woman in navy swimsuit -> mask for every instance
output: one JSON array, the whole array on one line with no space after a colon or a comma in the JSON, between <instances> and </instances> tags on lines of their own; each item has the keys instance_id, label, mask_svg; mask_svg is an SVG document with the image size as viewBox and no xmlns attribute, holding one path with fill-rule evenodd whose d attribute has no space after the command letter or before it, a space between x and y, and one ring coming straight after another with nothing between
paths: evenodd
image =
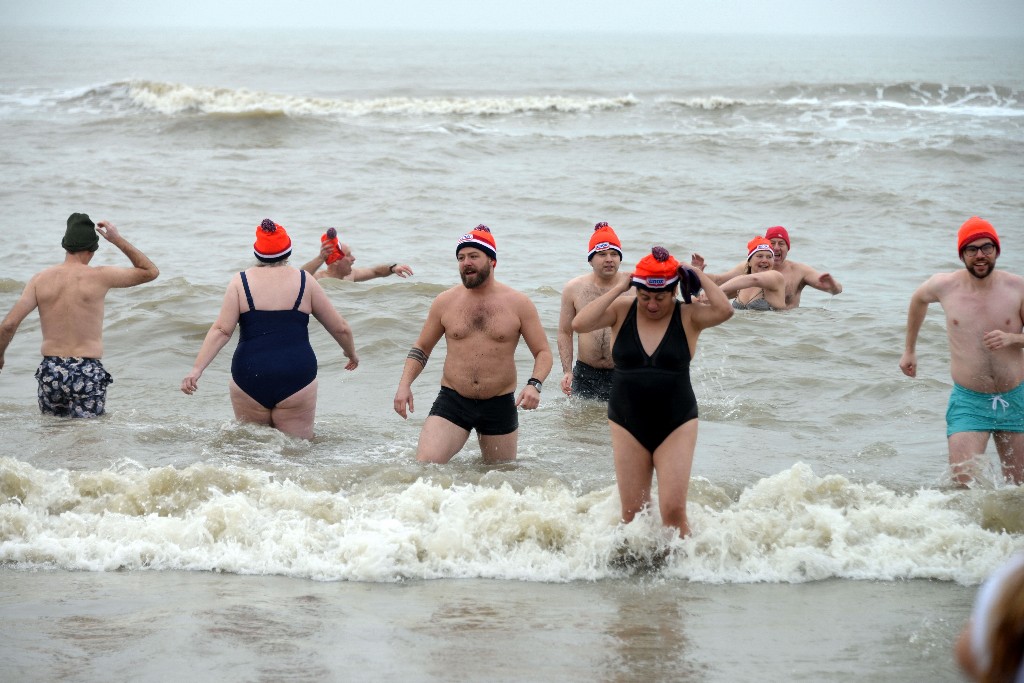
<instances>
[{"instance_id":1,"label":"woman in navy swimsuit","mask_svg":"<svg viewBox=\"0 0 1024 683\"><path fill-rule=\"evenodd\" d=\"M229 284L219 316L206 336L191 372L183 380L181 388L186 395L194 393L203 372L229 340L236 326L240 326L240 338L232 360L230 393L235 416L239 421L271 425L289 435L312 439L317 395L317 361L309 341L308 324L311 313L339 344L348 360L346 370L354 370L359 364L350 327L333 306L315 279L286 264L291 252L291 241L283 227L266 218L257 228L254 252L259 264L235 276Z\"/></svg>"},{"instance_id":2,"label":"woman in navy swimsuit","mask_svg":"<svg viewBox=\"0 0 1024 683\"><path fill-rule=\"evenodd\" d=\"M650 503L653 475L657 471L659 507L663 524L678 528L682 536L689 533L686 512L686 500L697 434L697 402L690 382L689 367L700 331L724 322L734 313L727 298L715 283L701 272L685 268L663 248L657 247L638 263L630 278L581 309L572 323L574 331L583 333L604 327L612 327L613 383L608 413L623 522L629 522ZM684 303L674 298L681 279L690 289L683 298L696 294L698 280L707 300ZM636 299L619 296L633 285L637 287Z\"/></svg>"}]
</instances>

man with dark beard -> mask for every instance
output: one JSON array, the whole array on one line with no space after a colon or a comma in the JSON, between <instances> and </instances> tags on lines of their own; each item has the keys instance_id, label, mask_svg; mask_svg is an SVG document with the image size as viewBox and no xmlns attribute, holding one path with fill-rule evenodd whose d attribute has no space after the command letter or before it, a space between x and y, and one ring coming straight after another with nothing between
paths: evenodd
<instances>
[{"instance_id":1,"label":"man with dark beard","mask_svg":"<svg viewBox=\"0 0 1024 683\"><path fill-rule=\"evenodd\" d=\"M495 280L491 271L496 265L496 242L488 227L481 224L458 240L456 252L462 284L439 294L432 304L420 335L408 355L394 400L394 410L405 419L414 408L411 384L420 375L435 345L444 336L447 346L440 391L421 430L416 459L422 462L447 463L465 444L472 429L476 430L484 461L489 463L513 460L517 454L518 421L517 406L531 411L539 405L542 383L552 368L552 354L536 308L527 296ZM514 352L522 336L534 358L532 375L516 399L513 394L518 384Z\"/></svg>"},{"instance_id":2,"label":"man with dark beard","mask_svg":"<svg viewBox=\"0 0 1024 683\"><path fill-rule=\"evenodd\" d=\"M986 449L989 435L993 435L1005 478L1019 485L1024 481L1024 324L1024 278L994 268L1001 250L998 236L991 223L973 216L958 231L958 251L965 270L933 275L913 293L909 307L905 347L899 366L905 375L915 377L917 373L916 342L929 304L939 302L945 312L950 351L950 370L954 384L947 412L947 433L950 464L954 481L964 487L975 478L976 462Z\"/></svg>"}]
</instances>

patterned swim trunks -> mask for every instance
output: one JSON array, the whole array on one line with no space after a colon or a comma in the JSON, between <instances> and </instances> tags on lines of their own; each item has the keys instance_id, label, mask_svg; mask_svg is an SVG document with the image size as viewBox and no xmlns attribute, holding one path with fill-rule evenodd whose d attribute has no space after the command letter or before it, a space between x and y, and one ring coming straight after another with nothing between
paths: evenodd
<instances>
[{"instance_id":1,"label":"patterned swim trunks","mask_svg":"<svg viewBox=\"0 0 1024 683\"><path fill-rule=\"evenodd\" d=\"M104 368L99 359L71 357L44 356L35 374L38 381L38 405L42 413L62 417L83 418L96 417L104 413L107 386L113 382L113 378Z\"/></svg>"}]
</instances>

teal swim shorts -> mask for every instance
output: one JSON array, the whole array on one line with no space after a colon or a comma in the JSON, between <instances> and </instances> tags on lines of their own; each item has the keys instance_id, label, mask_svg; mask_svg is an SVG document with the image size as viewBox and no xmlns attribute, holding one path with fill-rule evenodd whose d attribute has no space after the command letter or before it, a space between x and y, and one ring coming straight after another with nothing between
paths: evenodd
<instances>
[{"instance_id":1,"label":"teal swim shorts","mask_svg":"<svg viewBox=\"0 0 1024 683\"><path fill-rule=\"evenodd\" d=\"M955 433L964 432L1024 432L1024 382L1012 390L1003 394L990 394L976 392L955 384L950 396L946 415L947 427L947 437Z\"/></svg>"}]
</instances>

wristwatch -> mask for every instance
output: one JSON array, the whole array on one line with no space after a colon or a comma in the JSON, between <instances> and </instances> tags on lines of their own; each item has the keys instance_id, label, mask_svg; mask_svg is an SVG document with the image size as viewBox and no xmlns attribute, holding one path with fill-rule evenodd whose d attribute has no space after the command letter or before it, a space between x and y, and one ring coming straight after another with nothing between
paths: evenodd
<instances>
[{"instance_id":1,"label":"wristwatch","mask_svg":"<svg viewBox=\"0 0 1024 683\"><path fill-rule=\"evenodd\" d=\"M534 387L539 394L542 390L542 382L535 378L531 377L531 378L527 380L526 384Z\"/></svg>"}]
</instances>

